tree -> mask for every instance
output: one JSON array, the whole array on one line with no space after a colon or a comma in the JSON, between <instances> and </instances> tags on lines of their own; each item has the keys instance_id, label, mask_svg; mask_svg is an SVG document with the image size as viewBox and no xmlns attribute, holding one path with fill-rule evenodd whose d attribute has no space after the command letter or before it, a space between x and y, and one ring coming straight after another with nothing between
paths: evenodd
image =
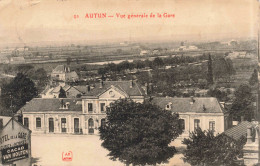
<instances>
[{"instance_id":1,"label":"tree","mask_svg":"<svg viewBox=\"0 0 260 166\"><path fill-rule=\"evenodd\" d=\"M254 71L251 76L249 80L249 84L252 86L256 85L258 82L258 73L256 69L254 69Z\"/></svg>"},{"instance_id":2,"label":"tree","mask_svg":"<svg viewBox=\"0 0 260 166\"><path fill-rule=\"evenodd\" d=\"M163 60L161 58L157 57L156 57L153 62L154 65L158 67L165 65L164 64Z\"/></svg>"},{"instance_id":3,"label":"tree","mask_svg":"<svg viewBox=\"0 0 260 166\"><path fill-rule=\"evenodd\" d=\"M179 118L178 114L173 114L169 111L163 110L157 106L148 102L142 103L137 103L127 99L120 99L110 105L107 109L107 120L104 126L99 128L100 134L100 139L103 141L101 145L109 151L110 160L118 160L127 164L140 165L161 163L166 161L176 153L175 147L169 145L171 141L178 137L181 132L182 132L178 122Z\"/></svg>"},{"instance_id":4,"label":"tree","mask_svg":"<svg viewBox=\"0 0 260 166\"><path fill-rule=\"evenodd\" d=\"M65 90L61 87L60 86L59 98L67 98Z\"/></svg>"},{"instance_id":5,"label":"tree","mask_svg":"<svg viewBox=\"0 0 260 166\"><path fill-rule=\"evenodd\" d=\"M5 108L8 109L9 109L12 104L13 110L15 112L16 112L29 101L33 98L37 96L38 93L36 88L34 82L31 80L25 75L21 73L18 73L16 77L9 83L2 86L1 97L1 101Z\"/></svg>"},{"instance_id":6,"label":"tree","mask_svg":"<svg viewBox=\"0 0 260 166\"><path fill-rule=\"evenodd\" d=\"M190 134L190 135L188 139L184 138L183 144L187 145L187 147L184 151L184 161L189 163L192 165L202 166L211 165L215 166L224 165L233 165L231 166L239 165L239 160L242 156L242 152L243 146L246 142L243 136L242 138L241 136L240 140L236 141L224 135L220 135L214 136L214 133L211 131L203 131L199 128Z\"/></svg>"},{"instance_id":7,"label":"tree","mask_svg":"<svg viewBox=\"0 0 260 166\"><path fill-rule=\"evenodd\" d=\"M208 85L212 85L213 83L213 76L212 61L211 56L209 53L208 60L208 73L207 77Z\"/></svg>"},{"instance_id":8,"label":"tree","mask_svg":"<svg viewBox=\"0 0 260 166\"><path fill-rule=\"evenodd\" d=\"M244 117L244 119L250 121L255 118L254 111L256 109L254 105L253 106L253 102L255 102L255 98L253 96L251 92L251 88L247 84L243 84L239 86L235 93L235 99L233 103L232 104L230 111L231 114L235 120L241 120L241 117Z\"/></svg>"}]
</instances>

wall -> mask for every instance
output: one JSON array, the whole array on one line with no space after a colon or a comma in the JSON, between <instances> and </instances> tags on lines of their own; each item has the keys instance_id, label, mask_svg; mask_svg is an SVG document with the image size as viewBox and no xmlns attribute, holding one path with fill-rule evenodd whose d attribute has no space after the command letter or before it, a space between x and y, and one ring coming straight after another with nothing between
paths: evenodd
<instances>
[{"instance_id":1,"label":"wall","mask_svg":"<svg viewBox=\"0 0 260 166\"><path fill-rule=\"evenodd\" d=\"M179 113L180 119L184 119L185 121L185 129L183 133L180 137L188 137L190 132L193 132L194 130L194 119L199 119L200 121L200 128L203 130L209 130L209 122L211 121L215 121L215 134L220 133L222 133L224 130L224 114L222 113L195 113L191 112L193 113Z\"/></svg>"}]
</instances>

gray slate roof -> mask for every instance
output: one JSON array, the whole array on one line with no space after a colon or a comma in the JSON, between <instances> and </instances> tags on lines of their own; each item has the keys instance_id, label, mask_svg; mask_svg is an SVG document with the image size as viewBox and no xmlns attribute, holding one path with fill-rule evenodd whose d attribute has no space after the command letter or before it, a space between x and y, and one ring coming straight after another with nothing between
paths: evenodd
<instances>
[{"instance_id":1,"label":"gray slate roof","mask_svg":"<svg viewBox=\"0 0 260 166\"><path fill-rule=\"evenodd\" d=\"M167 104L171 103L171 108L169 109L173 112L184 113L188 112L205 113L223 113L223 109L216 98L210 97L194 97L193 100L194 101L192 105L190 102L192 101L191 98L181 98L163 97L154 97L151 102L157 105L163 109L165 109Z\"/></svg>"},{"instance_id":2,"label":"gray slate roof","mask_svg":"<svg viewBox=\"0 0 260 166\"><path fill-rule=\"evenodd\" d=\"M20 111L25 112L44 112L49 111L66 112L70 111L77 112L82 112L82 105L78 103L81 103L82 99L78 99L62 98L64 99L58 98L35 98L33 99L20 109ZM70 103L68 109L60 109L61 104L61 100L63 100L63 103L69 102Z\"/></svg>"},{"instance_id":3,"label":"gray slate roof","mask_svg":"<svg viewBox=\"0 0 260 166\"><path fill-rule=\"evenodd\" d=\"M221 134L222 136L222 134L234 139L234 140L238 141L242 136L245 136L246 138L247 132L247 128L248 126L252 126L252 123L247 121L243 121L241 122L237 125L227 130Z\"/></svg>"},{"instance_id":4,"label":"gray slate roof","mask_svg":"<svg viewBox=\"0 0 260 166\"><path fill-rule=\"evenodd\" d=\"M98 83L94 84L94 88L89 91L88 92L86 86L83 87L75 86L75 88L82 92L82 91L86 93L85 94L84 96L97 96L101 94L107 90L112 86L113 86L126 93L127 95L132 96L144 96L144 90L135 82L133 82L133 86L131 87L130 88L131 82L132 81L104 81L101 89L100 86L101 83Z\"/></svg>"}]
</instances>

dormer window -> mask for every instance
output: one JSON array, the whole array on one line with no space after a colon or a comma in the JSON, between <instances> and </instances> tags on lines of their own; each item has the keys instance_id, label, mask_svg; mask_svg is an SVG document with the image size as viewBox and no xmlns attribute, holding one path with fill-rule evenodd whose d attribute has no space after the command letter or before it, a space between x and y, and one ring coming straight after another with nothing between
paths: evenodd
<instances>
[{"instance_id":1,"label":"dormer window","mask_svg":"<svg viewBox=\"0 0 260 166\"><path fill-rule=\"evenodd\" d=\"M167 110L171 110L171 107L172 103L170 102L166 105L165 109Z\"/></svg>"}]
</instances>

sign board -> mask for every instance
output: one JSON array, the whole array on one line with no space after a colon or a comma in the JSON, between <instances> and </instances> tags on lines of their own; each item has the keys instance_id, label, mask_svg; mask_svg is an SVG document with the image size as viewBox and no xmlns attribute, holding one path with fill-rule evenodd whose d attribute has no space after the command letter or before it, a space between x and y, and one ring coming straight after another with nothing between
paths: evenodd
<instances>
[{"instance_id":1,"label":"sign board","mask_svg":"<svg viewBox=\"0 0 260 166\"><path fill-rule=\"evenodd\" d=\"M2 163L4 164L15 161L22 159L27 158L29 157L28 144L24 144L24 145L15 146L10 148L2 149Z\"/></svg>"},{"instance_id":2,"label":"sign board","mask_svg":"<svg viewBox=\"0 0 260 166\"><path fill-rule=\"evenodd\" d=\"M21 124L14 119L10 119L1 131L0 134L0 152L1 150L0 159L0 165L3 164L10 164L21 165L21 166L30 164L31 148L30 141L31 139L30 130L26 128Z\"/></svg>"}]
</instances>

